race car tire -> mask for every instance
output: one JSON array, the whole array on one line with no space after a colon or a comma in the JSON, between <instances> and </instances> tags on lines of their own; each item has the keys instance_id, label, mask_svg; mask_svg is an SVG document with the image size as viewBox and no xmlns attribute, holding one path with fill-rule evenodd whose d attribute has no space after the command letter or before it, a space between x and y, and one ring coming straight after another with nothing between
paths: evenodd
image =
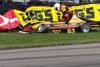
<instances>
[{"instance_id":1,"label":"race car tire","mask_svg":"<svg viewBox=\"0 0 100 67\"><path fill-rule=\"evenodd\" d=\"M81 25L81 31L85 33L90 32L91 28L90 29L90 24L89 23L85 23Z\"/></svg>"},{"instance_id":2,"label":"race car tire","mask_svg":"<svg viewBox=\"0 0 100 67\"><path fill-rule=\"evenodd\" d=\"M40 25L37 30L37 32L43 33L41 32L46 33L50 31L49 27L50 29L50 25Z\"/></svg>"},{"instance_id":3,"label":"race car tire","mask_svg":"<svg viewBox=\"0 0 100 67\"><path fill-rule=\"evenodd\" d=\"M40 33L45 31L46 29L45 25L40 25L37 30L37 32L41 32Z\"/></svg>"}]
</instances>

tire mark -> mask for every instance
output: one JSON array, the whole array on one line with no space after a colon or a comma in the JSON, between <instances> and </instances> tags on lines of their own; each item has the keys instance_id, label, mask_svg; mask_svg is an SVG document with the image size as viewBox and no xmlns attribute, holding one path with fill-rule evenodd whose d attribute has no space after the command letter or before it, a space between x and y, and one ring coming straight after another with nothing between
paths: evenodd
<instances>
[{"instance_id":1,"label":"tire mark","mask_svg":"<svg viewBox=\"0 0 100 67\"><path fill-rule=\"evenodd\" d=\"M55 58L68 57L74 57L87 56L100 56L100 54L80 54L76 55L64 55L52 56L47 56L35 57L28 57L16 58L12 58L4 59L0 59L0 61L7 61L18 60L22 60L35 59L42 59Z\"/></svg>"},{"instance_id":2,"label":"tire mark","mask_svg":"<svg viewBox=\"0 0 100 67\"><path fill-rule=\"evenodd\" d=\"M40 50L33 50L25 51L21 51L15 52L17 51L11 52L1 52L0 54L14 54L12 53L16 54L14 53L20 53L33 52L41 52L39 51L43 52L42 51L48 52L46 51L54 51L58 50L56 51L67 50L72 50L85 49L96 49L94 48L100 49L100 47L96 46L98 47L87 47L75 48L68 48L64 49L66 48L62 49L52 49Z\"/></svg>"}]
</instances>

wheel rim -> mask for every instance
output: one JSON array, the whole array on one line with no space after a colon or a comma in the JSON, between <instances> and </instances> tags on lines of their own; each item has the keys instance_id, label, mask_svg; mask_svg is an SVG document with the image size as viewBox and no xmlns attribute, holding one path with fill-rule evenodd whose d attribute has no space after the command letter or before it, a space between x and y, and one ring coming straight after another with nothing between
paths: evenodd
<instances>
[{"instance_id":1,"label":"wheel rim","mask_svg":"<svg viewBox=\"0 0 100 67\"><path fill-rule=\"evenodd\" d=\"M41 25L38 29L38 32L43 32L45 29L45 27Z\"/></svg>"},{"instance_id":2,"label":"wheel rim","mask_svg":"<svg viewBox=\"0 0 100 67\"><path fill-rule=\"evenodd\" d=\"M88 28L83 28L83 30L82 28L83 32L89 32L91 30Z\"/></svg>"},{"instance_id":3,"label":"wheel rim","mask_svg":"<svg viewBox=\"0 0 100 67\"><path fill-rule=\"evenodd\" d=\"M83 24L82 27L82 32L89 32L90 30L90 25L86 23L87 24Z\"/></svg>"}]
</instances>

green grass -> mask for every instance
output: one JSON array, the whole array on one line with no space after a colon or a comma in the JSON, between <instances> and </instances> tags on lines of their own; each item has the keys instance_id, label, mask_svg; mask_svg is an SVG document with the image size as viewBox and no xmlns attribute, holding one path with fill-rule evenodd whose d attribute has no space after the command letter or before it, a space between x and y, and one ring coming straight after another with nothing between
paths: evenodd
<instances>
[{"instance_id":1,"label":"green grass","mask_svg":"<svg viewBox=\"0 0 100 67\"><path fill-rule=\"evenodd\" d=\"M0 49L7 49L18 48L22 48L35 47L39 47L52 46L67 45L77 44L86 43L95 43L100 42L100 32L96 32L84 33L75 33L71 34L63 33L36 33L28 34L24 34L13 32L4 32L6 33L2 32L0 34Z\"/></svg>"}]
</instances>

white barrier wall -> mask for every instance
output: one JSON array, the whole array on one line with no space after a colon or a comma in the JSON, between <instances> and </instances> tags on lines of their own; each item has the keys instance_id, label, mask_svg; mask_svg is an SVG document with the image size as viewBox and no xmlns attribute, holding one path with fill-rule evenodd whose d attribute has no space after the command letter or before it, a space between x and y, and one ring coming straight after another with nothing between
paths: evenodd
<instances>
[{"instance_id":1,"label":"white barrier wall","mask_svg":"<svg viewBox=\"0 0 100 67\"><path fill-rule=\"evenodd\" d=\"M14 2L30 2L30 0L11 0Z\"/></svg>"}]
</instances>

